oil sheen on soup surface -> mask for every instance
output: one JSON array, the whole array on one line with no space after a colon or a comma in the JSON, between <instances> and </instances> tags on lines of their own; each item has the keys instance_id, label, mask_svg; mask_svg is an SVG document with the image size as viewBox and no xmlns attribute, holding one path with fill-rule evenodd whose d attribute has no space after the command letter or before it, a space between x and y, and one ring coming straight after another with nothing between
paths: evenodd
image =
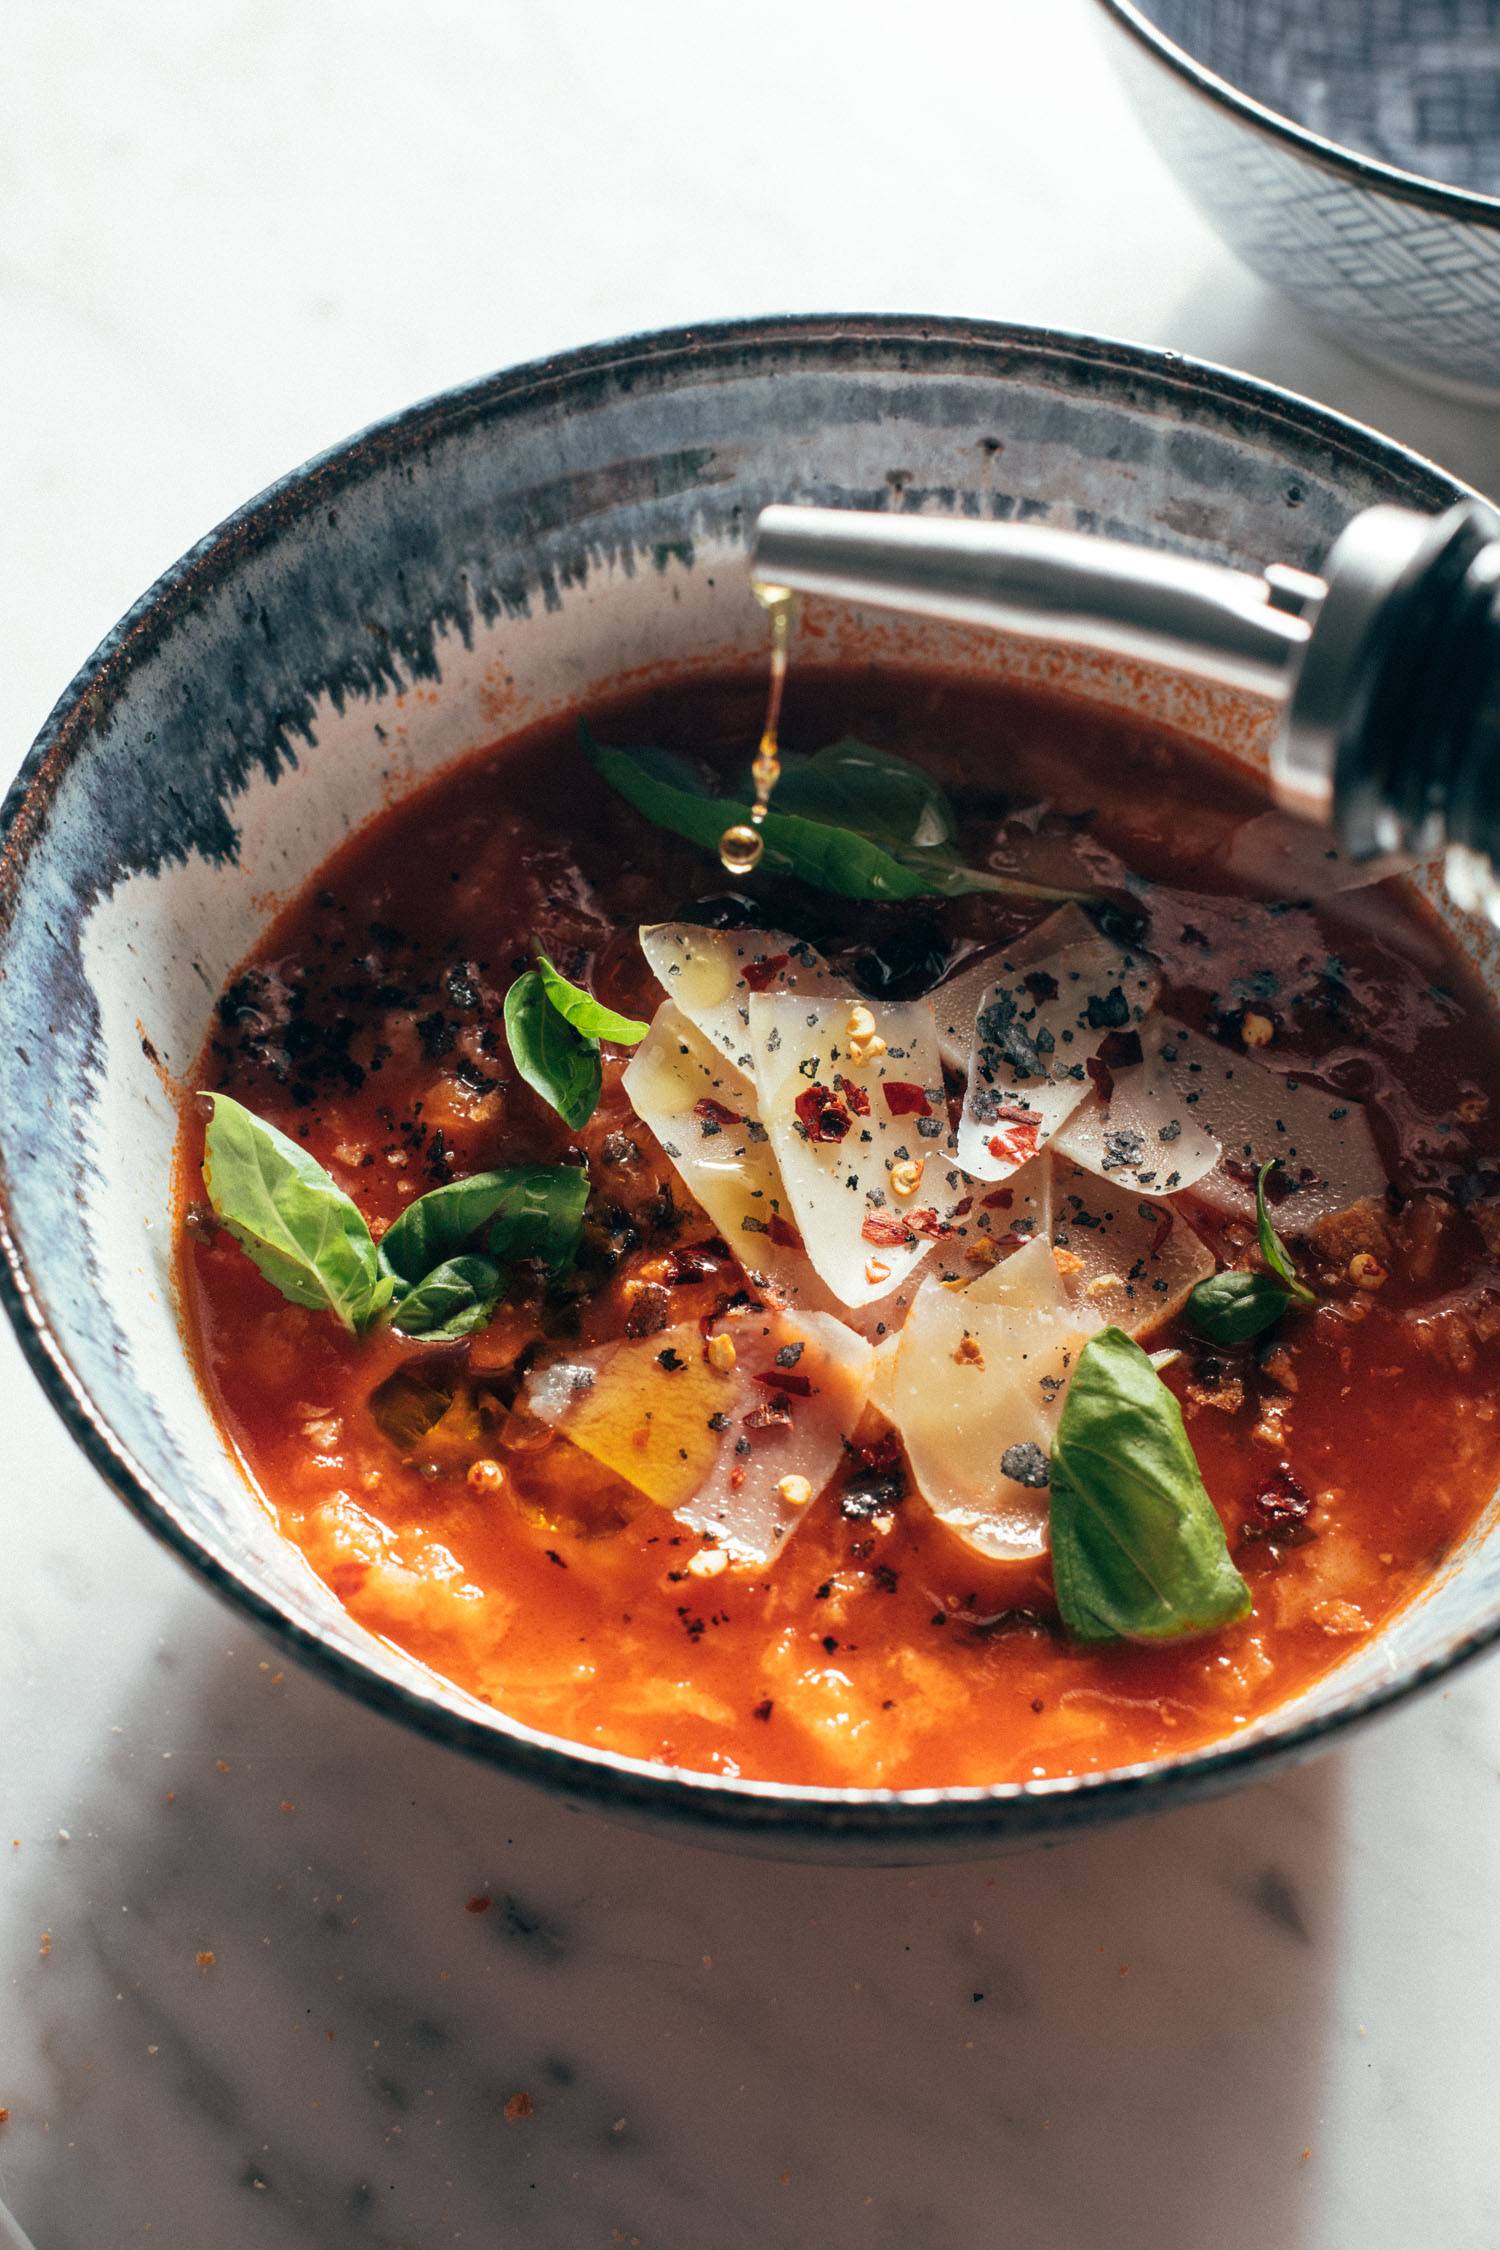
<instances>
[{"instance_id":1,"label":"oil sheen on soup surface","mask_svg":"<svg viewBox=\"0 0 1500 2250\"><path fill-rule=\"evenodd\" d=\"M188 1327L214 1409L283 1530L358 1620L504 1712L556 1734L698 1769L814 1784L911 1786L1027 1780L1162 1756L1236 1731L1343 1658L1424 1583L1480 1514L1496 1479L1500 1208L1495 1029L1476 985L1423 908L1393 888L1272 897L1237 873L1264 809L1240 780L1185 745L1078 706L935 676L807 670L787 698L784 766L754 875L727 878L713 854L747 787L761 683L699 679L497 747L360 832L281 916L223 995L183 1128L183 1284ZM1327 885L1304 849L1297 884Z\"/></svg>"}]
</instances>

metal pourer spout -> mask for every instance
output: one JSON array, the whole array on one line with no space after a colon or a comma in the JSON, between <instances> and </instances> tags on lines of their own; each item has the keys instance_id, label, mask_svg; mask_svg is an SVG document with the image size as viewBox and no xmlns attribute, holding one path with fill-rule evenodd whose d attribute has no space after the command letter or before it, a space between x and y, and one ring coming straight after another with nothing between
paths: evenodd
<instances>
[{"instance_id":1,"label":"metal pourer spout","mask_svg":"<svg viewBox=\"0 0 1500 2250\"><path fill-rule=\"evenodd\" d=\"M1271 788L1283 809L1328 827L1356 861L1396 852L1444 860L1449 889L1462 908L1500 914L1500 516L1476 501L1436 517L1382 505L1354 517L1332 547L1322 578L1272 562L1259 576L1131 543L1042 526L773 505L760 514L751 559L756 583L1066 642L1158 662L1264 696L1281 706L1271 757Z\"/></svg>"}]
</instances>

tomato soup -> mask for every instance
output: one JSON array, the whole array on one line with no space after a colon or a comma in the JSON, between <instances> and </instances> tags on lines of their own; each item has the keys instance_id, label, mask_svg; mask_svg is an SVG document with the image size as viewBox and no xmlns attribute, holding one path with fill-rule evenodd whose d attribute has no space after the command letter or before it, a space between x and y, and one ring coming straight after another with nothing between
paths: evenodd
<instances>
[{"instance_id":1,"label":"tomato soup","mask_svg":"<svg viewBox=\"0 0 1500 2250\"><path fill-rule=\"evenodd\" d=\"M562 1737L692 1769L795 1783L900 1787L1019 1782L1166 1756L1238 1731L1345 1658L1424 1585L1484 1512L1500 1469L1500 1054L1487 1001L1425 908L1391 884L1290 901L1245 886L1236 844L1265 809L1241 779L1189 744L1059 699L913 672L793 671L785 720L789 809L755 874L727 877L708 844L715 804L739 801L761 714L756 680L699 679L588 713L593 750L570 722L504 741L371 822L279 916L224 992L182 1125L180 1286L190 1344L216 1418L281 1530L358 1622L505 1714ZM596 747L650 745L627 773Z\"/></svg>"}]
</instances>

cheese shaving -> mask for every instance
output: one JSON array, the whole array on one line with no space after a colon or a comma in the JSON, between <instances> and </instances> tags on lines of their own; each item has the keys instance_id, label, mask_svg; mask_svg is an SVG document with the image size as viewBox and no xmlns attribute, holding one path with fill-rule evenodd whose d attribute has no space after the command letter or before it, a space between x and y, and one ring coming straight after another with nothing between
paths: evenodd
<instances>
[{"instance_id":1,"label":"cheese shaving","mask_svg":"<svg viewBox=\"0 0 1500 2250\"><path fill-rule=\"evenodd\" d=\"M1146 963L1091 929L1088 937L1026 964L1007 954L980 1001L956 1151L961 1168L976 1180L1003 1180L1042 1150L1091 1092L1088 1063L1111 1037L1135 1042L1160 988L1154 971Z\"/></svg>"},{"instance_id":2,"label":"cheese shaving","mask_svg":"<svg viewBox=\"0 0 1500 2250\"><path fill-rule=\"evenodd\" d=\"M754 994L750 1003L750 1025L761 1112L807 1258L835 1298L846 1307L867 1306L898 1288L943 1236L953 1211L968 1190L951 1162L949 1125L931 1001L871 1004L882 1052L856 1059L849 1050L847 1001L785 993ZM889 1174L896 1163L918 1163L923 1169L916 1194L892 1195Z\"/></svg>"},{"instance_id":3,"label":"cheese shaving","mask_svg":"<svg viewBox=\"0 0 1500 2250\"><path fill-rule=\"evenodd\" d=\"M813 947L783 931L750 929L720 930L676 922L642 927L640 941L649 966L680 1013L742 1073L753 1078L753 1058L749 1030L749 1002L755 992L847 993L853 998L853 986L833 972Z\"/></svg>"},{"instance_id":4,"label":"cheese shaving","mask_svg":"<svg viewBox=\"0 0 1500 2250\"><path fill-rule=\"evenodd\" d=\"M681 1324L644 1339L618 1341L553 1361L528 1377L527 1401L537 1416L696 1533L714 1539L738 1563L768 1564L808 1512L807 1499L823 1491L864 1411L875 1366L872 1348L833 1317L817 1314L790 1315L767 1310L725 1322L736 1346L734 1366L724 1371L711 1365L698 1324Z\"/></svg>"},{"instance_id":5,"label":"cheese shaving","mask_svg":"<svg viewBox=\"0 0 1500 2250\"><path fill-rule=\"evenodd\" d=\"M759 1119L755 1088L669 1000L659 1007L647 1037L637 1049L623 1075L622 1086L638 1117L653 1133L691 1194L748 1270L773 1281L783 1294L795 1294L806 1267L776 1159Z\"/></svg>"}]
</instances>

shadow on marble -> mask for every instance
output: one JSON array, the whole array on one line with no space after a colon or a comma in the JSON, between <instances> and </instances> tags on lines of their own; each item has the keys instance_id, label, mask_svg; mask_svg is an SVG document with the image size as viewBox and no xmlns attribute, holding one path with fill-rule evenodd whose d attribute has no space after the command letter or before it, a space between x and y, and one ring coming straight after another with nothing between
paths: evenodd
<instances>
[{"instance_id":1,"label":"shadow on marble","mask_svg":"<svg viewBox=\"0 0 1500 2250\"><path fill-rule=\"evenodd\" d=\"M772 1865L664 1841L580 1814L420 1741L300 1672L195 1599L181 1608L189 1637L137 1680L118 1752L71 1835L67 1913L14 1997L37 2050L37 2100L8 2127L2 2186L42 2250L111 2250L141 2241L229 2250L610 2250L618 2242L648 2250L966 2250L992 2242L1060 2250L1095 2241L1117 2250L1311 2250L1301 2150L1315 2137L1340 1902L1341 1762L1336 1758L1223 1801L1004 1861L908 1872ZM39 1927L62 1872L39 1861L31 1876Z\"/></svg>"},{"instance_id":2,"label":"shadow on marble","mask_svg":"<svg viewBox=\"0 0 1500 2250\"><path fill-rule=\"evenodd\" d=\"M1479 405L1420 386L1395 371L1365 359L1320 330L1267 286L1229 288L1217 269L1185 288L1168 322L1157 321L1161 339L1218 364L1239 369L1316 401L1336 401L1341 412L1390 434L1490 495L1500 492L1500 408Z\"/></svg>"}]
</instances>

